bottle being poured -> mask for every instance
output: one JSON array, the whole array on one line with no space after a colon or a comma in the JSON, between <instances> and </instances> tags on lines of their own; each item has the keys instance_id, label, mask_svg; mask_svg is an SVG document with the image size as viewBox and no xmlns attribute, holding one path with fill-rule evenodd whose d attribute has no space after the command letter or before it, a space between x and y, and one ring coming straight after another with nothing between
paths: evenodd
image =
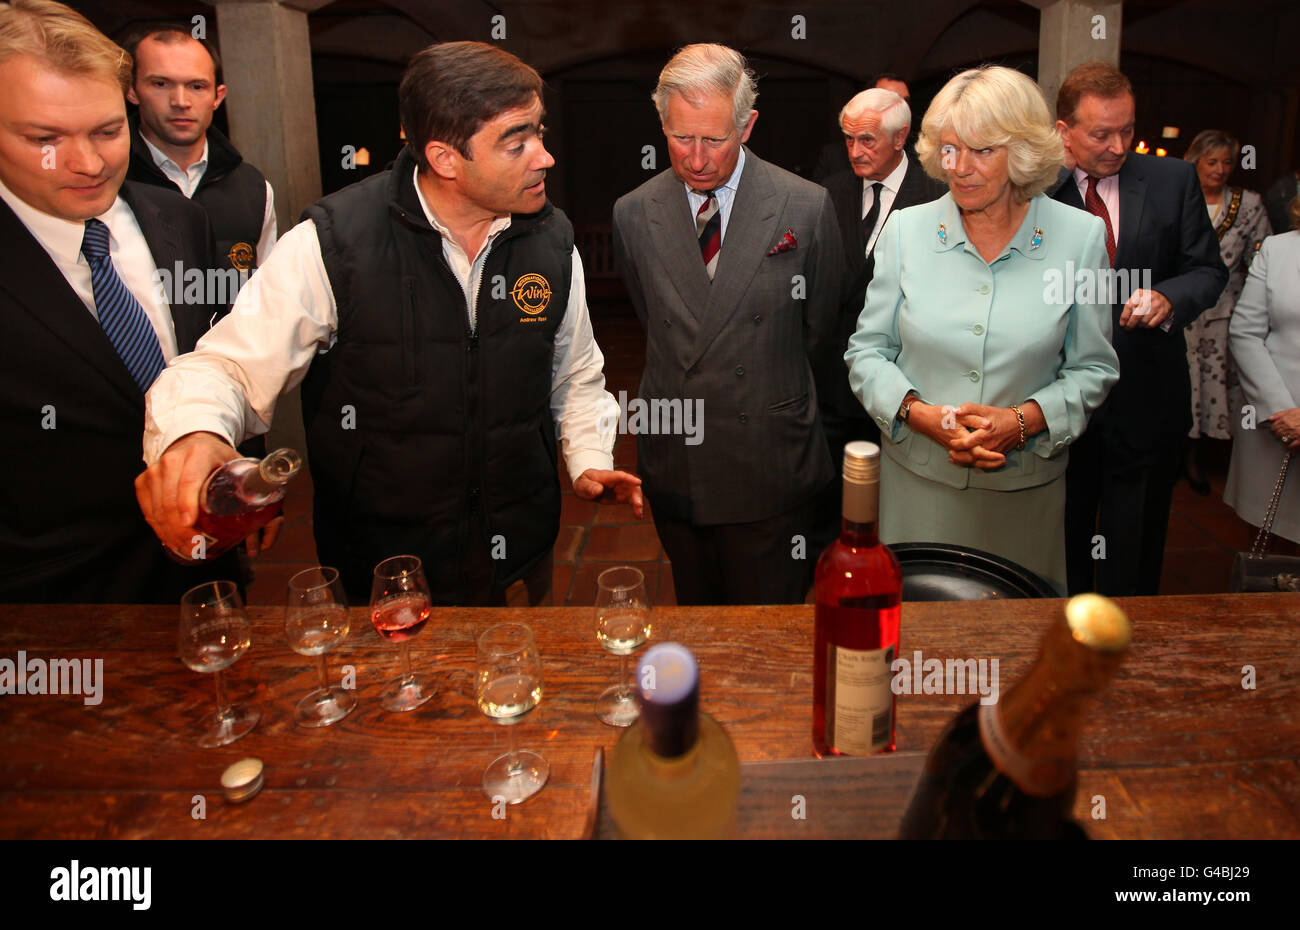
<instances>
[{"instance_id":1,"label":"bottle being poured","mask_svg":"<svg viewBox=\"0 0 1300 930\"><path fill-rule=\"evenodd\" d=\"M174 553L180 561L195 562L213 558L227 552L250 534L264 526L280 513L288 483L301 468L302 460L296 452L282 447L262 459L244 458L234 459L215 469L209 474L199 494L199 514L194 524L199 533L190 552Z\"/></svg>"}]
</instances>

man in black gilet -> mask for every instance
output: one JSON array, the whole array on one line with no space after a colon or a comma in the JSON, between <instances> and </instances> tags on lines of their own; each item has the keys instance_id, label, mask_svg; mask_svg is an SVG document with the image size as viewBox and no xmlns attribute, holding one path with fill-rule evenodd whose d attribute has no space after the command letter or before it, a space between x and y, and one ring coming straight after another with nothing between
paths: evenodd
<instances>
[{"instance_id":1,"label":"man in black gilet","mask_svg":"<svg viewBox=\"0 0 1300 930\"><path fill-rule=\"evenodd\" d=\"M544 177L553 160L542 144L542 78L514 55L480 42L434 44L412 58L398 92L407 145L391 169L330 195L308 209L242 291L230 316L192 353L164 372L150 395L144 455L151 466L136 483L141 508L164 542L182 547L192 535L199 484L214 464L235 457L231 444L269 428L278 396L300 383L315 497L314 529L320 562L338 567L350 598L365 603L376 563L400 553L420 556L436 604L501 604L511 583L524 581L531 603L549 599L551 551L559 526L556 443L558 437L575 494L590 500L608 493L642 511L640 478L611 469L618 406L604 389L603 358L591 334L582 271L568 219L547 201Z\"/></svg>"},{"instance_id":2,"label":"man in black gilet","mask_svg":"<svg viewBox=\"0 0 1300 930\"><path fill-rule=\"evenodd\" d=\"M204 207L213 226L219 267L249 273L265 260L275 242L277 230L272 187L255 167L247 162L224 135L210 125L226 94L218 52L209 42L193 38L186 26L158 24L133 30L125 45L134 58L133 81L126 98L140 108L132 124L129 179L170 189L174 188Z\"/></svg>"}]
</instances>

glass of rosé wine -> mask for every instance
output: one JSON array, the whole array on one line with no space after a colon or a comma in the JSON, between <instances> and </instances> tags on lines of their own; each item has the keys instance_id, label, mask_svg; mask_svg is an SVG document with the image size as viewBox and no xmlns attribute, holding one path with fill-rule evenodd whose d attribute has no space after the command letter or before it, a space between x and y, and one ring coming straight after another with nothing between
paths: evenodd
<instances>
[{"instance_id":1,"label":"glass of ros\u00e9 wine","mask_svg":"<svg viewBox=\"0 0 1300 930\"><path fill-rule=\"evenodd\" d=\"M228 700L221 672L230 667L249 648L251 625L235 582L222 580L204 583L188 590L181 598L178 638L179 655L184 664L196 672L213 673L216 686L218 709L203 718L197 744L205 749L229 744L252 730L260 718L260 711L254 707L232 703Z\"/></svg>"},{"instance_id":2,"label":"glass of ros\u00e9 wine","mask_svg":"<svg viewBox=\"0 0 1300 930\"><path fill-rule=\"evenodd\" d=\"M320 686L300 700L296 706L295 718L298 725L311 728L328 726L348 716L357 707L357 698L349 691L330 686L327 668L327 654L347 637L350 627L347 604L338 570L327 566L316 566L298 572L289 579L286 600L285 623L288 644L296 653L317 659Z\"/></svg>"},{"instance_id":3,"label":"glass of ros\u00e9 wine","mask_svg":"<svg viewBox=\"0 0 1300 930\"><path fill-rule=\"evenodd\" d=\"M410 554L387 558L375 567L370 603L371 621L380 636L399 645L402 674L388 683L380 696L380 705L386 710L397 712L411 711L429 701L436 691L428 677L412 674L408 650L408 640L423 628L431 613L431 602L427 581L419 558Z\"/></svg>"}]
</instances>

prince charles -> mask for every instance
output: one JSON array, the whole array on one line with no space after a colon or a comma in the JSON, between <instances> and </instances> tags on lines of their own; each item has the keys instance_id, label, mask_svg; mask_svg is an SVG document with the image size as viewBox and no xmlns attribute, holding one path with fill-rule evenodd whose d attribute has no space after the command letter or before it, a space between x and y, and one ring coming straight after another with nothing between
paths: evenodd
<instances>
[{"instance_id":1,"label":"prince charles","mask_svg":"<svg viewBox=\"0 0 1300 930\"><path fill-rule=\"evenodd\" d=\"M632 303L647 334L646 361L640 387L641 398L703 402L703 437L696 445L674 435L639 435L638 463L661 542L672 563L675 592L679 604L793 603L803 601L817 556L806 544L815 526L815 494L835 475L819 414L814 369L848 377L835 351L834 338L844 260L833 207L826 190L758 158L744 146L757 121L755 79L740 53L721 45L688 45L663 68L653 98L660 116L672 167L618 200L614 209L614 246Z\"/></svg>"}]
</instances>

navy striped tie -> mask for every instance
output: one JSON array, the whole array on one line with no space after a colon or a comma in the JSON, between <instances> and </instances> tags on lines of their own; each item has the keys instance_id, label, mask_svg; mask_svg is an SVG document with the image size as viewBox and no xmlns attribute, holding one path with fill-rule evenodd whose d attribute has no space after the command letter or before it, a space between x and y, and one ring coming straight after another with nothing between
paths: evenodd
<instances>
[{"instance_id":1,"label":"navy striped tie","mask_svg":"<svg viewBox=\"0 0 1300 930\"><path fill-rule=\"evenodd\" d=\"M109 247L109 231L106 225L97 219L88 219L85 224L86 228L81 250L91 269L93 295L100 324L142 392L147 391L165 365L157 335L143 308L118 275L112 264Z\"/></svg>"}]
</instances>

